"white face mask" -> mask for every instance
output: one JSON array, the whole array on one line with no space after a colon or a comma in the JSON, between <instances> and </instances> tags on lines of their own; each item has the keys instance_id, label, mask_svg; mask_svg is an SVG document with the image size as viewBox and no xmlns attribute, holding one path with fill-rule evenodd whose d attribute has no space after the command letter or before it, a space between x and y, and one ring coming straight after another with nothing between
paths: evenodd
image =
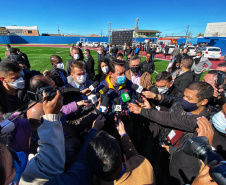
<instances>
[{"instance_id":1,"label":"white face mask","mask_svg":"<svg viewBox=\"0 0 226 185\"><path fill-rule=\"evenodd\" d=\"M10 85L14 87L12 88L19 89L24 89L25 85L25 82L21 76L20 78L13 82L8 83L4 82L5 84L9 84Z\"/></svg>"},{"instance_id":2,"label":"white face mask","mask_svg":"<svg viewBox=\"0 0 226 185\"><path fill-rule=\"evenodd\" d=\"M63 71L64 67L63 61L62 63L58 63L56 68L58 69L62 69Z\"/></svg>"},{"instance_id":3,"label":"white face mask","mask_svg":"<svg viewBox=\"0 0 226 185\"><path fill-rule=\"evenodd\" d=\"M103 73L107 73L109 71L109 67L107 66L106 66L102 68Z\"/></svg>"},{"instance_id":4,"label":"white face mask","mask_svg":"<svg viewBox=\"0 0 226 185\"><path fill-rule=\"evenodd\" d=\"M86 80L86 75L82 75L77 77L77 82L81 84L84 84Z\"/></svg>"},{"instance_id":5,"label":"white face mask","mask_svg":"<svg viewBox=\"0 0 226 185\"><path fill-rule=\"evenodd\" d=\"M196 58L200 58L202 56L197 55Z\"/></svg>"},{"instance_id":6,"label":"white face mask","mask_svg":"<svg viewBox=\"0 0 226 185\"><path fill-rule=\"evenodd\" d=\"M74 54L74 59L77 60L79 59L79 54Z\"/></svg>"},{"instance_id":7,"label":"white face mask","mask_svg":"<svg viewBox=\"0 0 226 185\"><path fill-rule=\"evenodd\" d=\"M97 52L100 54L102 54L102 52L100 51Z\"/></svg>"},{"instance_id":8,"label":"white face mask","mask_svg":"<svg viewBox=\"0 0 226 185\"><path fill-rule=\"evenodd\" d=\"M168 88L166 87L162 87L164 88L160 87L162 88L158 87L159 94L163 94L167 92L168 90Z\"/></svg>"}]
</instances>

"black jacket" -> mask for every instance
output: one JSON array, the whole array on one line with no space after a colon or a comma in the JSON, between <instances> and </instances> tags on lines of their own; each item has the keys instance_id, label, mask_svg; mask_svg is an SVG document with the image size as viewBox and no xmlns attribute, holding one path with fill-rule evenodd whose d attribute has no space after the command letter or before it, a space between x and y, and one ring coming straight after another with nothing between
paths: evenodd
<instances>
[{"instance_id":1,"label":"black jacket","mask_svg":"<svg viewBox=\"0 0 226 185\"><path fill-rule=\"evenodd\" d=\"M114 46L113 48L112 46L111 52L114 56L115 55L118 53L118 48Z\"/></svg>"},{"instance_id":2,"label":"black jacket","mask_svg":"<svg viewBox=\"0 0 226 185\"><path fill-rule=\"evenodd\" d=\"M197 136L196 130L197 126L197 122L196 117L207 116L210 121L213 115L219 111L214 108L210 106L205 108L199 115L183 115L184 113L179 101L175 100L179 98L168 98L166 97L161 100L163 104L173 104L171 108L170 108L168 112L164 112L153 110L148 110L142 109L141 115L153 121L158 124L149 128L154 132L158 132L162 134L168 135L171 129L177 130L184 131L184 133L181 138L177 147L170 147L170 153L171 153L169 169L170 169L171 180L171 184L179 185L180 184L191 184L194 179L198 174L201 166L201 164L199 160L193 157L186 155L183 151L184 143L190 138ZM152 124L154 123L149 123Z\"/></svg>"},{"instance_id":3,"label":"black jacket","mask_svg":"<svg viewBox=\"0 0 226 185\"><path fill-rule=\"evenodd\" d=\"M174 81L174 84L176 88L179 92L183 94L185 90L193 81L193 74L190 70L186 72L185 72L182 74L176 77Z\"/></svg>"},{"instance_id":4,"label":"black jacket","mask_svg":"<svg viewBox=\"0 0 226 185\"><path fill-rule=\"evenodd\" d=\"M79 51L79 56L80 60L84 60L84 58L82 50L79 48L78 47Z\"/></svg>"},{"instance_id":5,"label":"black jacket","mask_svg":"<svg viewBox=\"0 0 226 185\"><path fill-rule=\"evenodd\" d=\"M11 60L20 61L24 61L24 59L22 58L23 57L15 53L12 53L6 57L6 59Z\"/></svg>"},{"instance_id":6,"label":"black jacket","mask_svg":"<svg viewBox=\"0 0 226 185\"><path fill-rule=\"evenodd\" d=\"M130 46L130 48L125 50L125 52L126 56L127 56L132 53L132 48Z\"/></svg>"},{"instance_id":7,"label":"black jacket","mask_svg":"<svg viewBox=\"0 0 226 185\"><path fill-rule=\"evenodd\" d=\"M86 63L87 63L88 69L89 67L90 75L91 79L93 79L95 75L94 68L94 60L92 56L90 55Z\"/></svg>"},{"instance_id":8,"label":"black jacket","mask_svg":"<svg viewBox=\"0 0 226 185\"><path fill-rule=\"evenodd\" d=\"M59 71L54 68L53 68L50 70L51 74L51 78L55 83L57 87L61 87L66 85L68 83L64 84L64 82L59 72ZM65 77L67 80L67 74L65 70L62 70Z\"/></svg>"},{"instance_id":9,"label":"black jacket","mask_svg":"<svg viewBox=\"0 0 226 185\"><path fill-rule=\"evenodd\" d=\"M104 80L105 80L105 79L107 75L107 74L102 73L104 72L99 72L101 73L98 73L95 77L93 81L96 82L94 81L99 81L100 82Z\"/></svg>"},{"instance_id":10,"label":"black jacket","mask_svg":"<svg viewBox=\"0 0 226 185\"><path fill-rule=\"evenodd\" d=\"M149 61L149 64L145 59L145 61L141 63L141 69L145 72L149 72L147 73L152 74L154 71L155 70L155 66L153 61Z\"/></svg>"}]
</instances>

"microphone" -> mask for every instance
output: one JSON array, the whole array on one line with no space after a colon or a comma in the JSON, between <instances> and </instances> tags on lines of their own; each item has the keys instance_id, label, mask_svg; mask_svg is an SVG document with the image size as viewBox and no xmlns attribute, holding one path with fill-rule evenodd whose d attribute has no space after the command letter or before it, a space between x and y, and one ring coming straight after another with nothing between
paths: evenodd
<instances>
[{"instance_id":1,"label":"microphone","mask_svg":"<svg viewBox=\"0 0 226 185\"><path fill-rule=\"evenodd\" d=\"M96 94L92 94L88 96L88 101L86 102L90 103L95 104L97 103L100 96L100 94L98 93L94 93Z\"/></svg>"},{"instance_id":2,"label":"microphone","mask_svg":"<svg viewBox=\"0 0 226 185\"><path fill-rule=\"evenodd\" d=\"M121 97L123 102L128 104L129 102L130 101L131 101L130 95L126 92L122 94L121 93Z\"/></svg>"},{"instance_id":3,"label":"microphone","mask_svg":"<svg viewBox=\"0 0 226 185\"><path fill-rule=\"evenodd\" d=\"M116 124L119 125L119 112L123 111L122 110L122 109L119 98L116 98L113 100L114 104L114 112L116 113L117 121L116 119Z\"/></svg>"},{"instance_id":4,"label":"microphone","mask_svg":"<svg viewBox=\"0 0 226 185\"><path fill-rule=\"evenodd\" d=\"M106 95L104 94L108 94L107 93L109 90L110 89L106 86L98 92L100 92L100 94Z\"/></svg>"},{"instance_id":5,"label":"microphone","mask_svg":"<svg viewBox=\"0 0 226 185\"><path fill-rule=\"evenodd\" d=\"M101 105L99 110L102 114L106 114L108 110L109 99L108 96L104 96L103 101L102 99Z\"/></svg>"},{"instance_id":6,"label":"microphone","mask_svg":"<svg viewBox=\"0 0 226 185\"><path fill-rule=\"evenodd\" d=\"M94 91L96 87L97 88L99 86L100 82L99 81L95 81L92 85L89 86L89 89L92 91Z\"/></svg>"},{"instance_id":7,"label":"microphone","mask_svg":"<svg viewBox=\"0 0 226 185\"><path fill-rule=\"evenodd\" d=\"M7 134L11 132L15 129L15 124L7 119L5 121L4 119L1 123L0 121L0 134Z\"/></svg>"},{"instance_id":8,"label":"microphone","mask_svg":"<svg viewBox=\"0 0 226 185\"><path fill-rule=\"evenodd\" d=\"M142 90L143 92L143 87L139 85L135 84L132 84L132 89L134 90L139 94L141 94Z\"/></svg>"}]
</instances>

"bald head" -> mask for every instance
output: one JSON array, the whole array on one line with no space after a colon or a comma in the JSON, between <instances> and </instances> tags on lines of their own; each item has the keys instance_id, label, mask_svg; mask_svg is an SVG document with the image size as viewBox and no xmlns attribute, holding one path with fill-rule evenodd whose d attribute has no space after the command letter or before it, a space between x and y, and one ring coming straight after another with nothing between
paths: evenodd
<instances>
[{"instance_id":1,"label":"bald head","mask_svg":"<svg viewBox=\"0 0 226 185\"><path fill-rule=\"evenodd\" d=\"M44 114L43 108L43 104L39 103L38 103L35 105L27 111L27 117L30 123L33 130L37 130L37 129L40 125L40 119ZM29 105L31 106L34 104Z\"/></svg>"},{"instance_id":2,"label":"bald head","mask_svg":"<svg viewBox=\"0 0 226 185\"><path fill-rule=\"evenodd\" d=\"M52 87L55 89L58 86L56 86L54 81L50 78L49 77L40 75L35 75L37 76L32 77L30 81L30 89L32 92L36 92L39 89L43 87L51 86Z\"/></svg>"}]
</instances>

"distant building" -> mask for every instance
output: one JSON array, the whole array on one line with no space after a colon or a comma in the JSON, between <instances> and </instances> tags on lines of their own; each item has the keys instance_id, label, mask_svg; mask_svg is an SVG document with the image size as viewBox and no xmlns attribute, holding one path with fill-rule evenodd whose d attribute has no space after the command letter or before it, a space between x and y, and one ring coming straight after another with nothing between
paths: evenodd
<instances>
[{"instance_id":1,"label":"distant building","mask_svg":"<svg viewBox=\"0 0 226 185\"><path fill-rule=\"evenodd\" d=\"M182 38L186 38L186 36L167 36L164 38L172 38L177 39Z\"/></svg>"},{"instance_id":2,"label":"distant building","mask_svg":"<svg viewBox=\"0 0 226 185\"><path fill-rule=\"evenodd\" d=\"M91 34L86 37L100 37L100 36L95 34Z\"/></svg>"},{"instance_id":3,"label":"distant building","mask_svg":"<svg viewBox=\"0 0 226 185\"><path fill-rule=\"evenodd\" d=\"M42 33L41 37L42 36L62 36L62 34L56 34L46 33Z\"/></svg>"},{"instance_id":4,"label":"distant building","mask_svg":"<svg viewBox=\"0 0 226 185\"><path fill-rule=\"evenodd\" d=\"M9 33L9 35L13 35L26 36L39 36L39 34L38 27L36 26L5 26L6 29Z\"/></svg>"},{"instance_id":5,"label":"distant building","mask_svg":"<svg viewBox=\"0 0 226 185\"><path fill-rule=\"evenodd\" d=\"M5 27L0 27L0 35L8 35L9 32L7 31Z\"/></svg>"},{"instance_id":6,"label":"distant building","mask_svg":"<svg viewBox=\"0 0 226 185\"><path fill-rule=\"evenodd\" d=\"M204 37L226 37L226 22L222 22L218 23L208 23L204 34Z\"/></svg>"},{"instance_id":7,"label":"distant building","mask_svg":"<svg viewBox=\"0 0 226 185\"><path fill-rule=\"evenodd\" d=\"M157 35L155 34L159 33L157 34L162 33L160 31L156 30L138 30L137 33L137 37L140 38L144 38L157 37ZM133 37L135 37L135 31L133 31Z\"/></svg>"}]
</instances>

